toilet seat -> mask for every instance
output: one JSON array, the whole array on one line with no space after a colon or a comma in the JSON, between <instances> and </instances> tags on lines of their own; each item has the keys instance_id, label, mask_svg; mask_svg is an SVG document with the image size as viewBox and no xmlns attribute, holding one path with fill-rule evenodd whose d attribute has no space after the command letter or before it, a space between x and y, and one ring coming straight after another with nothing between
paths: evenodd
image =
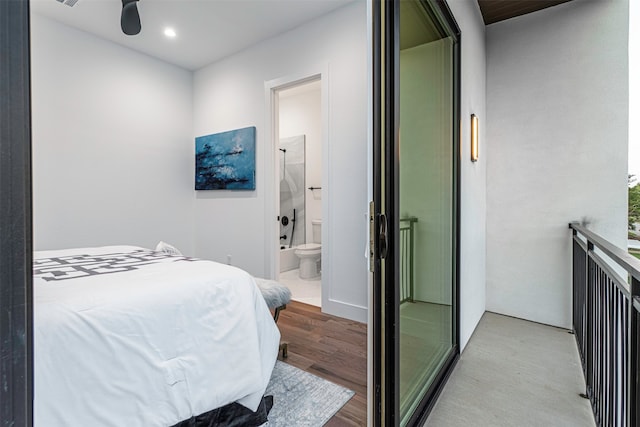
<instances>
[{"instance_id":1,"label":"toilet seat","mask_svg":"<svg viewBox=\"0 0 640 427\"><path fill-rule=\"evenodd\" d=\"M319 252L321 252L321 244L315 243L306 243L308 244L304 244L297 246L295 252L298 253L305 254L309 254Z\"/></svg>"}]
</instances>

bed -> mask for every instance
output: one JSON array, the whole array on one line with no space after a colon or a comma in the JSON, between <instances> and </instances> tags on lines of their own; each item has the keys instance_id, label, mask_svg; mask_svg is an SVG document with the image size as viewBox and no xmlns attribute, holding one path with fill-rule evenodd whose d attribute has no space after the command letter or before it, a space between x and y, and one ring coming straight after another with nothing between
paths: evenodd
<instances>
[{"instance_id":1,"label":"bed","mask_svg":"<svg viewBox=\"0 0 640 427\"><path fill-rule=\"evenodd\" d=\"M278 353L280 334L252 276L238 268L209 261L174 255L131 246L108 247L36 252L34 256L34 419L36 427L77 426L171 426L229 404L240 404L254 412L260 404Z\"/></svg>"}]
</instances>

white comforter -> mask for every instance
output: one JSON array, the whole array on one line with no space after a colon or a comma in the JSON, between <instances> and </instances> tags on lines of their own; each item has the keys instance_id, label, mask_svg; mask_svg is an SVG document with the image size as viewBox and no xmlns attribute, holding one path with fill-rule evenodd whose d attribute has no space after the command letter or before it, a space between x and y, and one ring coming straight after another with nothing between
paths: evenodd
<instances>
[{"instance_id":1,"label":"white comforter","mask_svg":"<svg viewBox=\"0 0 640 427\"><path fill-rule=\"evenodd\" d=\"M63 256L129 253L144 249L129 246L36 252L36 260L59 258L35 264L34 288L35 364L35 427L74 426L168 426L236 400L254 411L266 388L277 356L280 334L254 281L248 273L234 267L203 260L160 258L145 265L137 265L129 271L113 272L123 267L85 257L58 259ZM66 278L74 275L84 275L82 269L64 268L67 261L88 266L88 277Z\"/></svg>"}]
</instances>

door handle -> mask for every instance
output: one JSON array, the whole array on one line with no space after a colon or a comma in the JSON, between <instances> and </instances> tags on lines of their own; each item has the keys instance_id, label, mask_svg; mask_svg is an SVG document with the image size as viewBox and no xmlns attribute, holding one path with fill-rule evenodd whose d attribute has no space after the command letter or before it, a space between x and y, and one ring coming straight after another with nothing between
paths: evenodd
<instances>
[{"instance_id":1,"label":"door handle","mask_svg":"<svg viewBox=\"0 0 640 427\"><path fill-rule=\"evenodd\" d=\"M388 235L387 218L385 214L380 214L379 217L378 247L378 254L380 259L385 259L388 254Z\"/></svg>"},{"instance_id":2,"label":"door handle","mask_svg":"<svg viewBox=\"0 0 640 427\"><path fill-rule=\"evenodd\" d=\"M376 227L376 222L375 205L373 201L369 201L369 231L368 235L369 239L369 257L368 255L369 263L369 268L370 272L375 273L376 257L375 249L376 245L376 238L377 240L375 225Z\"/></svg>"}]
</instances>

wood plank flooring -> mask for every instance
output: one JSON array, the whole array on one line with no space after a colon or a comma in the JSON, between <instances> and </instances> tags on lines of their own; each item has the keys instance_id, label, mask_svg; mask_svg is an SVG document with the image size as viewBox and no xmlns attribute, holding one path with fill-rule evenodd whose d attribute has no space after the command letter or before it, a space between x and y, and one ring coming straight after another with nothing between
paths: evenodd
<instances>
[{"instance_id":1,"label":"wood plank flooring","mask_svg":"<svg viewBox=\"0 0 640 427\"><path fill-rule=\"evenodd\" d=\"M321 313L320 308L299 302L293 301L281 313L277 323L282 335L282 340L289 343L288 357L283 360L280 353L279 359L308 372L355 391L355 396L325 425L330 427L349 426L365 426L367 422L367 325L349 320Z\"/></svg>"}]
</instances>

